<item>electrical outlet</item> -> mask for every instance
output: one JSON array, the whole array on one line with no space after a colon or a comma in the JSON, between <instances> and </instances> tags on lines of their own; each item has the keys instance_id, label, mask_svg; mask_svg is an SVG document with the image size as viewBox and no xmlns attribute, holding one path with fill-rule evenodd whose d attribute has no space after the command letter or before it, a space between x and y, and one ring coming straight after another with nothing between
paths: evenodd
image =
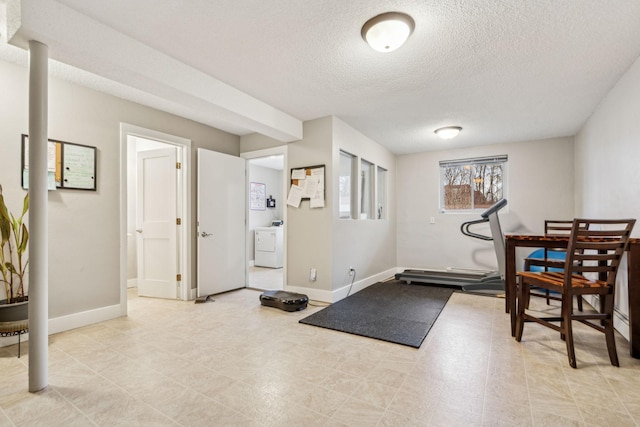
<instances>
[{"instance_id":1,"label":"electrical outlet","mask_svg":"<svg viewBox=\"0 0 640 427\"><path fill-rule=\"evenodd\" d=\"M355 269L351 266L349 268L349 276L352 276L354 273Z\"/></svg>"},{"instance_id":2,"label":"electrical outlet","mask_svg":"<svg viewBox=\"0 0 640 427\"><path fill-rule=\"evenodd\" d=\"M430 224L435 224L435 217L430 217Z\"/></svg>"},{"instance_id":3,"label":"electrical outlet","mask_svg":"<svg viewBox=\"0 0 640 427\"><path fill-rule=\"evenodd\" d=\"M317 277L317 272L316 268L310 268L309 280L312 281L316 281Z\"/></svg>"}]
</instances>

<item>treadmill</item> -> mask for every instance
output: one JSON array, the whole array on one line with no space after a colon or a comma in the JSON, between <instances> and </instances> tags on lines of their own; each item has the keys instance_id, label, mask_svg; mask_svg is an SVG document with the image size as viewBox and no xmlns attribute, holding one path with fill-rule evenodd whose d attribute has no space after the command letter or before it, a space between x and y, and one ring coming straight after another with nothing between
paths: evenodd
<instances>
[{"instance_id":1,"label":"treadmill","mask_svg":"<svg viewBox=\"0 0 640 427\"><path fill-rule=\"evenodd\" d=\"M403 281L409 284L413 282L432 285L458 288L464 291L482 293L504 293L505 261L505 243L498 216L498 212L507 205L507 199L501 199L486 210L481 213L481 219L464 222L460 228L461 232L467 236L487 241L493 241L498 263L498 271L491 271L467 269L448 268L444 270L422 270L410 269L395 275L395 279ZM486 222L490 223L491 236L486 236L470 231L468 227Z\"/></svg>"}]
</instances>

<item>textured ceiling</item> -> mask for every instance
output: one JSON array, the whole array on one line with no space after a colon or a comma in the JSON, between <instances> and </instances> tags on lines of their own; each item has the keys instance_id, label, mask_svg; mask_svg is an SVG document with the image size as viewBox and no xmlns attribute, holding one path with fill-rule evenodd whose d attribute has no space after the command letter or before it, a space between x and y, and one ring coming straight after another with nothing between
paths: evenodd
<instances>
[{"instance_id":1,"label":"textured ceiling","mask_svg":"<svg viewBox=\"0 0 640 427\"><path fill-rule=\"evenodd\" d=\"M200 88L219 81L274 109L266 112L304 121L333 114L397 154L457 147L574 135L613 85L640 54L640 0L399 0L393 1L345 0L46 0L62 20L69 15L71 24L56 21L36 35L49 45L51 57L74 67L58 65L67 80L84 79L84 84L239 134L254 132L265 133L283 140L292 140L295 130L280 132L277 125L265 127L250 110L245 121L226 115L229 103L218 109L213 91L208 100L195 100L189 82ZM416 22L415 31L404 47L386 54L375 52L360 37L361 26L368 18L393 9L410 14ZM145 84L145 72L158 79L151 70L166 63L173 72L162 86ZM465 128L455 140L444 142L433 134L434 128L453 124ZM60 31L102 47L98 52L67 44ZM129 63L127 72L115 73L106 58L117 56L121 50ZM4 45L4 33L0 56L15 62L25 61L13 46ZM130 43L143 54L128 56L124 43ZM175 86L185 96L174 96L168 85ZM79 18L85 18L93 25L75 25ZM90 75L75 72L75 68L90 71ZM115 44L113 34L123 34ZM135 77L130 69L142 70Z\"/></svg>"}]
</instances>

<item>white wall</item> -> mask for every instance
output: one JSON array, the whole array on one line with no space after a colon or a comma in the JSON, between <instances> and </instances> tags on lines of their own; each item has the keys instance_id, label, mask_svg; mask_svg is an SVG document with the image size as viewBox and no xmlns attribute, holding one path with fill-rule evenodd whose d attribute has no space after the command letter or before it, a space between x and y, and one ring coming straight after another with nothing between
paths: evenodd
<instances>
[{"instance_id":1,"label":"white wall","mask_svg":"<svg viewBox=\"0 0 640 427\"><path fill-rule=\"evenodd\" d=\"M332 242L334 237L332 233L333 189L329 183L332 175L332 117L325 117L303 123L303 140L288 144L288 165L290 169L325 164L325 208L311 209L309 200L302 202L299 208L287 206L288 227L287 248L287 286L302 289L313 289L321 291L311 298L317 299L326 298L321 295L329 295L333 288L332 277ZM317 281L309 280L309 268L317 268Z\"/></svg>"},{"instance_id":2,"label":"white wall","mask_svg":"<svg viewBox=\"0 0 640 427\"><path fill-rule=\"evenodd\" d=\"M334 301L347 295L344 289L349 281L348 268L354 267L363 287L395 267L395 157L386 149L353 129L333 116L304 122L304 139L288 144L289 169L325 164L325 208L311 209L308 201L303 201L299 208L287 207L288 222L287 235L288 254L287 259L288 272L285 284L288 289L307 293L311 298L323 301ZM383 220L339 220L337 192L339 163L339 149L351 152L387 169L388 217ZM281 144L269 138L254 134L241 137L241 151L245 152L274 147ZM309 280L309 271L312 267L317 269L317 278L315 282Z\"/></svg>"},{"instance_id":3,"label":"white wall","mask_svg":"<svg viewBox=\"0 0 640 427\"><path fill-rule=\"evenodd\" d=\"M355 130L338 118L333 118L333 160L335 173L332 180L332 188L338 189L339 175L340 149L358 157L358 171L360 166L360 159L364 159L374 164L374 168L379 166L387 170L386 183L387 190L386 215L385 219L339 219L339 193L335 191L333 197L333 289L336 290L350 283L349 268L352 267L356 270L357 278L367 278L387 271L396 267L396 211L395 206L396 178L396 158L390 151Z\"/></svg>"},{"instance_id":4,"label":"white wall","mask_svg":"<svg viewBox=\"0 0 640 427\"><path fill-rule=\"evenodd\" d=\"M247 236L247 243L249 255L249 260L254 260L254 250L255 244L254 233L256 227L267 227L271 226L272 221L276 219L282 219L283 206L286 202L282 195L282 189L283 171L255 165L249 160L249 181L266 184L266 197L272 196L276 201L276 209L268 208L264 210L249 210L249 232Z\"/></svg>"},{"instance_id":5,"label":"white wall","mask_svg":"<svg viewBox=\"0 0 640 427\"><path fill-rule=\"evenodd\" d=\"M581 216L597 218L618 218L629 217L636 218L640 216L640 129L639 125L640 99L640 58L632 66L603 100L575 138L576 150L575 162L576 198L576 213ZM633 232L633 236L640 236L640 225Z\"/></svg>"},{"instance_id":6,"label":"white wall","mask_svg":"<svg viewBox=\"0 0 640 427\"><path fill-rule=\"evenodd\" d=\"M244 135L240 137L240 152L244 153L283 146L283 142L257 133L252 134Z\"/></svg>"},{"instance_id":7,"label":"white wall","mask_svg":"<svg viewBox=\"0 0 640 427\"><path fill-rule=\"evenodd\" d=\"M570 219L574 217L573 146L572 138L558 138L546 140L501 144L455 150L447 150L401 156L397 158L397 231L398 265L403 267L436 268L456 267L497 270L497 262L492 243L470 238L461 234L460 226L463 222L480 218L479 214L439 213L439 198L440 180L439 161L508 154L507 173L507 211L501 212L500 216L503 232L543 232L544 219ZM484 224L472 229L483 234L490 234L489 226ZM430 217L435 217L435 224L429 224Z\"/></svg>"},{"instance_id":8,"label":"white wall","mask_svg":"<svg viewBox=\"0 0 640 427\"><path fill-rule=\"evenodd\" d=\"M635 62L603 100L575 138L576 216L596 218L634 218L640 220L640 132L639 124L640 100L640 59ZM619 270L616 297L616 308L623 320L628 314L627 265L624 261ZM618 323L617 329L627 336L629 328ZM640 224L636 224L632 236L640 237Z\"/></svg>"},{"instance_id":9,"label":"white wall","mask_svg":"<svg viewBox=\"0 0 640 427\"><path fill-rule=\"evenodd\" d=\"M182 118L52 78L49 84L49 138L97 147L97 191L58 190L49 193L49 315L53 318L120 304L119 250L120 234L120 123L123 122L187 138L192 140L192 165L195 165L195 148L202 147L234 155L239 155L239 137ZM20 186L20 135L28 132L28 72L26 68L0 61L0 89L4 102L0 102L0 180L8 203L12 206L21 202L24 192ZM191 267L193 278L195 273L195 236L192 241L194 263ZM195 221L195 195L192 201L192 216L191 221ZM194 175L191 189L196 188Z\"/></svg>"}]
</instances>

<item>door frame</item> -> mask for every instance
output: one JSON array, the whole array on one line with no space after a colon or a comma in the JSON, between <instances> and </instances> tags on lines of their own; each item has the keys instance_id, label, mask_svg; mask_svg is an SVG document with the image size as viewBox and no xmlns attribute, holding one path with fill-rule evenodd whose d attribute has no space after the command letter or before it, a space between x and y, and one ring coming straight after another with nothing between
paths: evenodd
<instances>
[{"instance_id":1,"label":"door frame","mask_svg":"<svg viewBox=\"0 0 640 427\"><path fill-rule=\"evenodd\" d=\"M192 299L191 280L192 251L190 240L192 224L191 213L191 140L189 139L122 122L120 126L120 299L121 315L127 315L127 263L128 259L127 240L128 203L127 199L128 185L128 136L133 136L153 140L172 145L177 146L177 161L181 163L181 173L178 174L176 200L182 222L176 242L178 246L178 268L182 278L180 285L179 298L183 300Z\"/></svg>"},{"instance_id":2,"label":"door frame","mask_svg":"<svg viewBox=\"0 0 640 427\"><path fill-rule=\"evenodd\" d=\"M283 155L283 176L282 189L283 199L281 203L283 203L283 213L282 217L283 223L283 290L287 289L287 233L288 228L286 199L288 194L289 173L288 162L288 146L284 145L271 148L240 153L240 157L244 158L248 162L252 159L267 157L274 155ZM250 182L249 175L250 169L248 164L246 170L246 207L245 218L247 218L245 228L245 241L247 241L249 234L249 223L248 219L250 215L250 205L248 202L250 195ZM249 286L249 264L247 260L251 259L249 252L249 245L244 244L246 248L245 261L245 287Z\"/></svg>"}]
</instances>

